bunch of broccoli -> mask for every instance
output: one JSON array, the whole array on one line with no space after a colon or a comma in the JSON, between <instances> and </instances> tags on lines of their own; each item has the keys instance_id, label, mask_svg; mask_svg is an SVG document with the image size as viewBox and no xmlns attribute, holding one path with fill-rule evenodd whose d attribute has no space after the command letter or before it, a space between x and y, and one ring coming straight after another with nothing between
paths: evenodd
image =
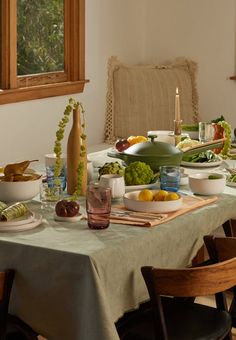
<instances>
[{"instance_id":1,"label":"bunch of broccoli","mask_svg":"<svg viewBox=\"0 0 236 340\"><path fill-rule=\"evenodd\" d=\"M140 161L135 161L125 168L125 175L124 173L125 180L125 184L128 185L140 185L147 184L151 183L154 179L154 175L153 171L148 164L145 163Z\"/></svg>"},{"instance_id":2,"label":"bunch of broccoli","mask_svg":"<svg viewBox=\"0 0 236 340\"><path fill-rule=\"evenodd\" d=\"M117 174L123 176L124 176L125 184L128 185L139 185L148 184L152 183L155 179L155 176L153 171L148 164L145 163L140 161L136 161L131 163L130 164L130 165L125 168L118 162L110 162L105 163L102 167L100 167L98 171L99 175L98 178L99 180L101 176L105 174Z\"/></svg>"}]
</instances>

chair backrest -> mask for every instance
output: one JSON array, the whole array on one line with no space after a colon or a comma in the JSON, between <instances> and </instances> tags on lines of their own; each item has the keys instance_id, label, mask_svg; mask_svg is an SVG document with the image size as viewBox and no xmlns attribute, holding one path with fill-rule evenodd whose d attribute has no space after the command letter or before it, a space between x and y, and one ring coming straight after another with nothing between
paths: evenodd
<instances>
[{"instance_id":1,"label":"chair backrest","mask_svg":"<svg viewBox=\"0 0 236 340\"><path fill-rule=\"evenodd\" d=\"M236 256L235 258L219 263L209 265L209 266L179 269L168 269L156 268L149 266L142 267L141 271L147 287L153 309L154 325L157 340L158 338L168 339L168 333L166 321L169 318L165 314L162 302L162 296L168 296L180 298L193 297L216 294L217 309L226 310L226 305L223 300L223 295L221 292L233 287L236 283Z\"/></svg>"},{"instance_id":2,"label":"chair backrest","mask_svg":"<svg viewBox=\"0 0 236 340\"><path fill-rule=\"evenodd\" d=\"M2 272L0 272L0 340L5 338L6 327L7 323L8 311L10 296L13 282L15 273L13 269L9 269Z\"/></svg>"},{"instance_id":3,"label":"chair backrest","mask_svg":"<svg viewBox=\"0 0 236 340\"><path fill-rule=\"evenodd\" d=\"M236 237L215 237L211 235L207 235L205 236L204 237L204 242L206 246L210 258L213 262L217 262L224 261L231 258L236 257Z\"/></svg>"},{"instance_id":4,"label":"chair backrest","mask_svg":"<svg viewBox=\"0 0 236 340\"><path fill-rule=\"evenodd\" d=\"M142 267L141 270L151 298L155 298L155 296L162 295L181 297L194 297L215 294L226 290L232 287L236 284L236 258L234 258L229 260L207 266L191 268L177 269L167 269L148 267Z\"/></svg>"},{"instance_id":5,"label":"chair backrest","mask_svg":"<svg viewBox=\"0 0 236 340\"><path fill-rule=\"evenodd\" d=\"M174 126L175 99L176 87L178 87L180 95L180 104L181 118L185 124L190 123L196 123L199 121L198 104L198 95L196 81L197 63L186 58L178 58L171 62L160 65L155 64L137 65L128 65L121 62L115 57L111 57L108 62L108 76L105 137L105 142L112 142L118 138L126 138L131 135L142 135L146 136L148 131L153 130L173 130Z\"/></svg>"}]
</instances>

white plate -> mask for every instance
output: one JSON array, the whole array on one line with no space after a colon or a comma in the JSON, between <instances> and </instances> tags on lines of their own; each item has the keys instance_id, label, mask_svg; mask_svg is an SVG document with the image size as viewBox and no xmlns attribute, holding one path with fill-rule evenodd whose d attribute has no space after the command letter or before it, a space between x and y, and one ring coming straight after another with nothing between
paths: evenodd
<instances>
[{"instance_id":1,"label":"white plate","mask_svg":"<svg viewBox=\"0 0 236 340\"><path fill-rule=\"evenodd\" d=\"M57 221L72 222L76 222L80 220L84 217L83 215L79 213L80 214L75 215L77 216L69 217L62 217L55 214L54 215L54 219Z\"/></svg>"},{"instance_id":2,"label":"white plate","mask_svg":"<svg viewBox=\"0 0 236 340\"><path fill-rule=\"evenodd\" d=\"M30 223L31 222L34 220L35 214L32 212L30 211L28 212L22 216L14 219L13 220L5 221L0 221L0 227L17 226Z\"/></svg>"},{"instance_id":3,"label":"white plate","mask_svg":"<svg viewBox=\"0 0 236 340\"><path fill-rule=\"evenodd\" d=\"M212 162L208 162L198 163L182 161L181 164L183 166L198 168L206 168L219 166L222 162L222 160L218 161Z\"/></svg>"},{"instance_id":4,"label":"white plate","mask_svg":"<svg viewBox=\"0 0 236 340\"><path fill-rule=\"evenodd\" d=\"M226 185L232 187L236 187L236 182L226 182Z\"/></svg>"},{"instance_id":5,"label":"white plate","mask_svg":"<svg viewBox=\"0 0 236 340\"><path fill-rule=\"evenodd\" d=\"M42 215L38 214L35 214L35 216L33 220L29 223L18 225L10 225L6 226L0 225L0 232L5 232L22 231L29 230L35 228L41 224L42 222Z\"/></svg>"},{"instance_id":6,"label":"white plate","mask_svg":"<svg viewBox=\"0 0 236 340\"><path fill-rule=\"evenodd\" d=\"M125 190L126 192L133 191L141 190L146 189L156 188L158 186L159 182L154 182L156 183L141 185L125 186Z\"/></svg>"}]
</instances>

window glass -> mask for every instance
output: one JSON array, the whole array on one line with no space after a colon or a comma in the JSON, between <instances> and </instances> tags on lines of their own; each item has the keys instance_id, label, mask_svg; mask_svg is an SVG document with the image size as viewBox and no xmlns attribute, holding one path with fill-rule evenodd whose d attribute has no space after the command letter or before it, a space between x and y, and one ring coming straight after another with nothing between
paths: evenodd
<instances>
[{"instance_id":1,"label":"window glass","mask_svg":"<svg viewBox=\"0 0 236 340\"><path fill-rule=\"evenodd\" d=\"M50 72L63 71L64 69L64 0L18 0L17 3L17 75L26 75Z\"/></svg>"}]
</instances>

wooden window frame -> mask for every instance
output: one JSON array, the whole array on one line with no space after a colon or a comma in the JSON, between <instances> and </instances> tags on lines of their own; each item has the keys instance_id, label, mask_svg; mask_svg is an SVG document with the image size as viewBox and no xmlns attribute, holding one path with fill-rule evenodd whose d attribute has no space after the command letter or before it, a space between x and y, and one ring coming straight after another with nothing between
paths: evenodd
<instances>
[{"instance_id":1,"label":"wooden window frame","mask_svg":"<svg viewBox=\"0 0 236 340\"><path fill-rule=\"evenodd\" d=\"M17 76L17 0L1 0L0 5L0 24L1 22L0 32L0 104L16 102L49 97L69 94L83 92L84 86L87 81L85 78L85 0L64 0L64 47L64 71L44 73L40 74L24 76Z\"/></svg>"}]
</instances>

